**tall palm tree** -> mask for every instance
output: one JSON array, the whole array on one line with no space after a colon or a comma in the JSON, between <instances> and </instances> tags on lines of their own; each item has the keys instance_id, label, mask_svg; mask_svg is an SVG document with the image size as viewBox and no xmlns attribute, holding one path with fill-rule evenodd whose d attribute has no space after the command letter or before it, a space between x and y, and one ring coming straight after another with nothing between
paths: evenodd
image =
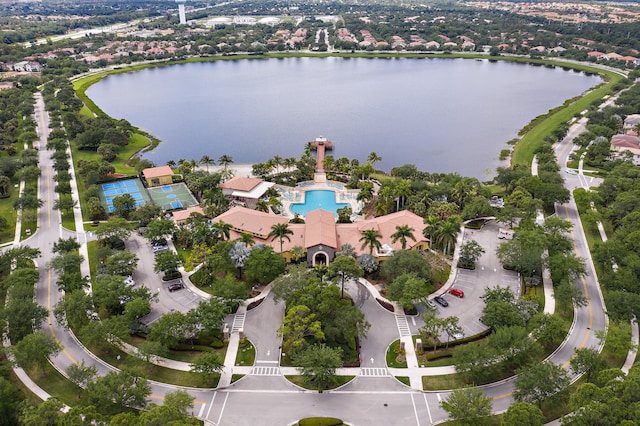
<instances>
[{"instance_id":1,"label":"tall palm tree","mask_svg":"<svg viewBox=\"0 0 640 426\"><path fill-rule=\"evenodd\" d=\"M223 170L226 172L227 169L229 164L233 163L233 159L231 156L224 154L218 159L218 163L222 166L223 166Z\"/></svg>"},{"instance_id":2,"label":"tall palm tree","mask_svg":"<svg viewBox=\"0 0 640 426\"><path fill-rule=\"evenodd\" d=\"M206 154L202 156L199 162L200 165L205 165L206 167L207 172L209 172L209 165L215 165L215 160Z\"/></svg>"},{"instance_id":3,"label":"tall palm tree","mask_svg":"<svg viewBox=\"0 0 640 426\"><path fill-rule=\"evenodd\" d=\"M369 246L369 254L372 255L374 247L379 250L382 246L381 242L379 241L382 236L376 229L372 229L362 231L362 237L358 240L363 242L361 249L365 250L365 247Z\"/></svg>"},{"instance_id":4,"label":"tall palm tree","mask_svg":"<svg viewBox=\"0 0 640 426\"><path fill-rule=\"evenodd\" d=\"M215 222L211 227L215 232L217 236L223 240L231 238L230 237L230 231L232 227L232 225L224 222L225 221L220 220L219 222Z\"/></svg>"},{"instance_id":5,"label":"tall palm tree","mask_svg":"<svg viewBox=\"0 0 640 426\"><path fill-rule=\"evenodd\" d=\"M171 168L173 168L177 165L176 164L175 160L168 160L165 164Z\"/></svg>"},{"instance_id":6,"label":"tall palm tree","mask_svg":"<svg viewBox=\"0 0 640 426\"><path fill-rule=\"evenodd\" d=\"M375 152L371 152L367 158L367 161L373 166L375 166L375 163L382 161L382 158Z\"/></svg>"},{"instance_id":7,"label":"tall palm tree","mask_svg":"<svg viewBox=\"0 0 640 426\"><path fill-rule=\"evenodd\" d=\"M401 206L404 207L405 199L407 196L411 194L411 182L408 180L402 180L398 182L394 188L393 192L397 199L397 206L396 211L400 211Z\"/></svg>"},{"instance_id":8,"label":"tall palm tree","mask_svg":"<svg viewBox=\"0 0 640 426\"><path fill-rule=\"evenodd\" d=\"M412 239L415 243L416 239L413 233L415 230L407 225L397 225L395 233L391 235L393 244L400 239L402 250L406 249L407 238Z\"/></svg>"},{"instance_id":9,"label":"tall palm tree","mask_svg":"<svg viewBox=\"0 0 640 426\"><path fill-rule=\"evenodd\" d=\"M278 223L280 224L275 224L271 226L271 231L268 235L268 237L272 237L272 240L279 239L280 245L280 253L284 252L283 251L283 240L286 239L289 241L291 241L290 235L292 235L293 231L289 229L287 223Z\"/></svg>"},{"instance_id":10,"label":"tall palm tree","mask_svg":"<svg viewBox=\"0 0 640 426\"><path fill-rule=\"evenodd\" d=\"M444 249L444 253L449 253L449 250L452 244L455 244L455 240L459 232L462 222L461 218L458 216L451 216L444 221L442 221L438 231L437 239Z\"/></svg>"}]
</instances>

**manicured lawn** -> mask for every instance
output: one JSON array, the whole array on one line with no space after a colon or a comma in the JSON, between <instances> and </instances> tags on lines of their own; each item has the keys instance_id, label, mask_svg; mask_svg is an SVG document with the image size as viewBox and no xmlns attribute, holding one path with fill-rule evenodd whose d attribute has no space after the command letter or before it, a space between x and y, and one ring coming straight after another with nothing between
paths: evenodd
<instances>
[{"instance_id":1,"label":"manicured lawn","mask_svg":"<svg viewBox=\"0 0 640 426\"><path fill-rule=\"evenodd\" d=\"M73 406L77 404L83 390L72 382L67 379L49 364L47 363L44 371L46 375L33 374L33 372L29 372L29 376L43 389L51 395L57 398L66 405Z\"/></svg>"},{"instance_id":2,"label":"manicured lawn","mask_svg":"<svg viewBox=\"0 0 640 426\"><path fill-rule=\"evenodd\" d=\"M317 387L312 386L307 384L303 376L299 375L285 375L284 377L292 383L303 388L311 390L317 390ZM347 383L355 378L355 376L335 376L335 381L332 387L328 389L335 389Z\"/></svg>"},{"instance_id":3,"label":"manicured lawn","mask_svg":"<svg viewBox=\"0 0 640 426\"><path fill-rule=\"evenodd\" d=\"M402 383L407 386L410 386L410 378L407 376L395 376L396 379Z\"/></svg>"},{"instance_id":4,"label":"manicured lawn","mask_svg":"<svg viewBox=\"0 0 640 426\"><path fill-rule=\"evenodd\" d=\"M235 365L242 366L250 366L254 364L255 360L255 348L249 340L245 338L241 340L238 350L235 362Z\"/></svg>"},{"instance_id":5,"label":"manicured lawn","mask_svg":"<svg viewBox=\"0 0 640 426\"><path fill-rule=\"evenodd\" d=\"M141 377L165 383L194 387L216 387L219 380L219 375L215 374L209 382L202 374L176 370L158 366L145 362L122 351L115 349L111 349L107 352L101 348L91 348L92 352L108 363L120 369L126 369Z\"/></svg>"}]
</instances>

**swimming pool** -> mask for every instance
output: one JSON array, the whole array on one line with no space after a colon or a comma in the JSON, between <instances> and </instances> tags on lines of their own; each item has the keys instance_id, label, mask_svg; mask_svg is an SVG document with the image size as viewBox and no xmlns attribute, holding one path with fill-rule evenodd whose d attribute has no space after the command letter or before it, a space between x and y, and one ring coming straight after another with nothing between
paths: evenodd
<instances>
[{"instance_id":1,"label":"swimming pool","mask_svg":"<svg viewBox=\"0 0 640 426\"><path fill-rule=\"evenodd\" d=\"M311 191L306 191L304 203L297 203L291 204L290 209L293 214L297 213L302 216L306 216L308 212L318 209L323 209L334 213L335 214L339 208L350 207L350 204L346 203L336 203L336 192L329 190L309 190Z\"/></svg>"}]
</instances>

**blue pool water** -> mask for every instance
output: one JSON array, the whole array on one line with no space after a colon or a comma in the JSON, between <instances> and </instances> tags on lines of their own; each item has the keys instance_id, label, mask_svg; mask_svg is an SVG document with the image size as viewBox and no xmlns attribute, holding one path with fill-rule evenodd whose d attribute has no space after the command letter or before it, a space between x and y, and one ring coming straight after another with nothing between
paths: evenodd
<instances>
[{"instance_id":1,"label":"blue pool water","mask_svg":"<svg viewBox=\"0 0 640 426\"><path fill-rule=\"evenodd\" d=\"M305 201L304 203L296 203L291 205L290 209L293 214L297 213L304 217L309 212L318 209L323 209L334 213L335 214L339 208L347 207L351 206L347 203L336 203L336 192L329 190L311 190L306 192Z\"/></svg>"}]
</instances>

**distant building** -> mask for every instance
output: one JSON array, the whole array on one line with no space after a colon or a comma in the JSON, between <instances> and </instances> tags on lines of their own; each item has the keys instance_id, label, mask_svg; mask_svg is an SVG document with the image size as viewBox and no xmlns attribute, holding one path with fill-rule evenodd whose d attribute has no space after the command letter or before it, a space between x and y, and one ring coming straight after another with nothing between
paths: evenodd
<instances>
[{"instance_id":1,"label":"distant building","mask_svg":"<svg viewBox=\"0 0 640 426\"><path fill-rule=\"evenodd\" d=\"M145 180L148 187L152 187L164 185L168 185L173 183L172 177L174 173L172 169L168 166L161 166L159 167L149 168L142 170L142 175Z\"/></svg>"}]
</instances>

